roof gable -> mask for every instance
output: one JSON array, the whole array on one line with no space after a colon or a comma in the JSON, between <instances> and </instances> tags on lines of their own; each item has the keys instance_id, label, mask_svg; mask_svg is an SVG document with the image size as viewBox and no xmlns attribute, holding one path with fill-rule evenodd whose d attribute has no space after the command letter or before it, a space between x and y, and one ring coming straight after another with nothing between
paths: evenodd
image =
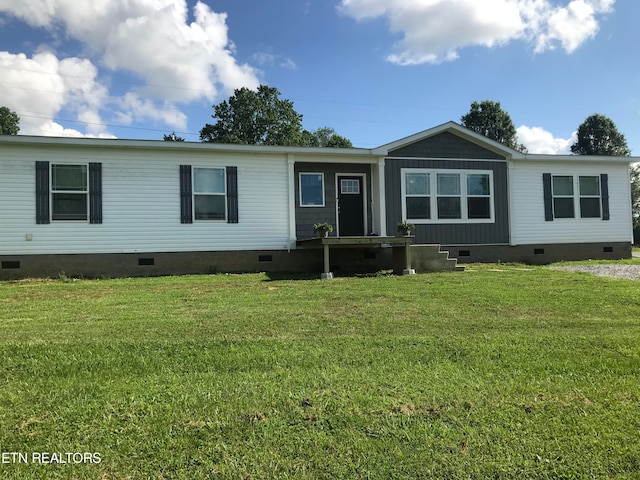
<instances>
[{"instance_id":1,"label":"roof gable","mask_svg":"<svg viewBox=\"0 0 640 480\"><path fill-rule=\"evenodd\" d=\"M516 151L472 131L454 122L449 122L376 148L374 152L381 155L390 156L434 158L465 158L503 160L520 155Z\"/></svg>"}]
</instances>

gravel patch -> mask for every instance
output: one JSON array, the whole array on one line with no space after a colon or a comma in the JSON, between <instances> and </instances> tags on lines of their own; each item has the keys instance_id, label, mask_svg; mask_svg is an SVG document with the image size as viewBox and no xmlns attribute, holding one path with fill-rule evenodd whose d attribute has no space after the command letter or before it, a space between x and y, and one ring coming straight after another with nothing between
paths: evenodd
<instances>
[{"instance_id":1,"label":"gravel patch","mask_svg":"<svg viewBox=\"0 0 640 480\"><path fill-rule=\"evenodd\" d=\"M558 270L563 270L588 273L600 276L605 276L614 278L634 280L640 280L640 265L618 264L611 264L609 265L586 265L566 266L550 267L551 269Z\"/></svg>"}]
</instances>

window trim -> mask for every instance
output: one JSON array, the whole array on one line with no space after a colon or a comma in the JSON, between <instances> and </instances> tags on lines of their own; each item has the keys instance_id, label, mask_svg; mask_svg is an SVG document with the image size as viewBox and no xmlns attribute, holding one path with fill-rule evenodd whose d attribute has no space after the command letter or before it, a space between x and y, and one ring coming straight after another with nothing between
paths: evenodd
<instances>
[{"instance_id":1,"label":"window trim","mask_svg":"<svg viewBox=\"0 0 640 480\"><path fill-rule=\"evenodd\" d=\"M325 181L325 176L324 172L299 172L298 175L299 204L300 207L305 208L323 208L326 206ZM302 177L305 175L311 175L320 176L322 185L322 204L304 204L302 194L303 187L302 182Z\"/></svg>"},{"instance_id":2,"label":"window trim","mask_svg":"<svg viewBox=\"0 0 640 480\"><path fill-rule=\"evenodd\" d=\"M89 163L84 162L80 163L51 162L49 166L49 187L50 221L58 223L61 222L74 222L72 223L84 222L89 223L91 218L90 211L90 195L91 191L90 186L90 176L89 172L90 168ZM64 166L85 167L85 190L54 190L54 177L53 172L55 166ZM65 194L84 195L85 205L85 217L76 219L68 218L56 218L54 196L57 194Z\"/></svg>"},{"instance_id":3,"label":"window trim","mask_svg":"<svg viewBox=\"0 0 640 480\"><path fill-rule=\"evenodd\" d=\"M575 200L576 196L576 187L574 175L552 174L551 179L551 185L552 207L553 215L554 219L562 220L567 219L576 219L576 204ZM557 216L556 211L556 199L572 199L573 211L573 215L569 217L561 217ZM561 177L567 177L571 179L571 183L572 191L571 195L563 194L556 194L555 189L555 179Z\"/></svg>"},{"instance_id":4,"label":"window trim","mask_svg":"<svg viewBox=\"0 0 640 480\"><path fill-rule=\"evenodd\" d=\"M465 169L401 168L401 208L403 220L416 224L486 224L495 223L495 199L493 170ZM409 197L429 197L431 219L407 218L406 199ZM406 173L424 173L429 175L429 195L406 195ZM437 175L442 174L460 174L460 195L439 195L437 187ZM454 198L460 198L460 218L438 218L437 200L439 197ZM489 196L468 195L467 177L471 174L489 175ZM468 198L489 198L490 214L489 218L469 218L468 209Z\"/></svg>"},{"instance_id":5,"label":"window trim","mask_svg":"<svg viewBox=\"0 0 640 480\"><path fill-rule=\"evenodd\" d=\"M599 175L578 175L578 181L577 179L578 189L578 203L580 214L581 219L591 218L602 219L603 215L602 200L602 192L601 179ZM599 216L584 216L583 212L582 203L582 199L597 199L598 199L599 212ZM588 195L582 193L581 184L581 178L592 178L596 180L596 184L598 188L598 195Z\"/></svg>"},{"instance_id":6,"label":"window trim","mask_svg":"<svg viewBox=\"0 0 640 480\"><path fill-rule=\"evenodd\" d=\"M194 165L192 167L192 190L191 194L192 200L192 217L194 222L227 222L228 216L227 182L227 169L224 167L200 166ZM196 196L214 196L218 197L222 196L224 199L224 203L223 218L211 219L198 219L196 216ZM222 182L224 191L222 193L200 192L196 191L196 170L220 170L223 174L223 182Z\"/></svg>"}]
</instances>

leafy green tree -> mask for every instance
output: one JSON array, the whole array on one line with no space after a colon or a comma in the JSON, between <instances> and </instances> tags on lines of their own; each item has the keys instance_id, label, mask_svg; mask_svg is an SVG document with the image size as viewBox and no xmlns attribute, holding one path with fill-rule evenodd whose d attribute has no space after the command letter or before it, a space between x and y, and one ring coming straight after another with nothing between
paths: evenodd
<instances>
[{"instance_id":1,"label":"leafy green tree","mask_svg":"<svg viewBox=\"0 0 640 480\"><path fill-rule=\"evenodd\" d=\"M183 142L186 140L185 139L176 135L175 131L174 130L171 134L167 135L163 135L163 140L166 141L179 142Z\"/></svg>"},{"instance_id":2,"label":"leafy green tree","mask_svg":"<svg viewBox=\"0 0 640 480\"><path fill-rule=\"evenodd\" d=\"M624 135L620 133L612 120L604 115L598 114L593 114L586 119L578 128L576 141L571 147L571 152L580 155L628 156L630 155L630 150L625 139Z\"/></svg>"},{"instance_id":3,"label":"leafy green tree","mask_svg":"<svg viewBox=\"0 0 640 480\"><path fill-rule=\"evenodd\" d=\"M322 127L312 132L302 128L302 115L296 112L291 101L280 98L280 92L275 88L261 84L256 91L245 88L236 89L233 95L227 100L213 106L214 112L213 118L218 121L214 124L206 124L200 132L200 139L204 142L231 143L239 144L352 148L352 143L346 138L339 135L331 127Z\"/></svg>"},{"instance_id":4,"label":"leafy green tree","mask_svg":"<svg viewBox=\"0 0 640 480\"><path fill-rule=\"evenodd\" d=\"M20 129L19 124L20 118L15 112L4 106L0 107L0 134L5 135L17 135Z\"/></svg>"},{"instance_id":5,"label":"leafy green tree","mask_svg":"<svg viewBox=\"0 0 640 480\"><path fill-rule=\"evenodd\" d=\"M264 145L300 145L302 141L302 116L293 109L293 102L279 98L280 92L275 88L260 84L256 92L245 87L235 90L234 95L227 100L213 106L214 112L213 118L218 120L214 125L206 124L200 132L200 137L203 142Z\"/></svg>"},{"instance_id":6,"label":"leafy green tree","mask_svg":"<svg viewBox=\"0 0 640 480\"><path fill-rule=\"evenodd\" d=\"M303 129L302 136L302 146L317 147L344 148L352 148L353 146L350 140L340 135L331 127L321 127L312 132Z\"/></svg>"},{"instance_id":7,"label":"leafy green tree","mask_svg":"<svg viewBox=\"0 0 640 480\"><path fill-rule=\"evenodd\" d=\"M526 152L526 147L518 143L517 138L516 130L509 114L502 109L500 103L489 100L478 102L474 101L471 105L470 111L461 117L461 121L462 125L484 136L500 143L508 147L521 152Z\"/></svg>"}]
</instances>

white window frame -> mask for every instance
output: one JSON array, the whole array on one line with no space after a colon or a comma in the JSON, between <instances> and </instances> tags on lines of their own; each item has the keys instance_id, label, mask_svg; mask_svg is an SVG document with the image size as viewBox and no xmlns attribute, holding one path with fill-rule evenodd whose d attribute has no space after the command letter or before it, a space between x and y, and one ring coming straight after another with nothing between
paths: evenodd
<instances>
[{"instance_id":1,"label":"white window frame","mask_svg":"<svg viewBox=\"0 0 640 480\"><path fill-rule=\"evenodd\" d=\"M90 217L89 192L89 167L88 163L57 163L50 163L49 171L50 183L49 187L50 215L51 222L89 222ZM70 194L85 195L86 214L84 219L57 219L53 217L55 216L54 209L55 204L54 202L54 194ZM54 190L54 185L53 172L55 166L62 166L85 167L85 190Z\"/></svg>"},{"instance_id":2,"label":"white window frame","mask_svg":"<svg viewBox=\"0 0 640 480\"><path fill-rule=\"evenodd\" d=\"M575 176L570 174L553 174L551 178L552 207L553 211L554 220L569 220L576 219L576 191ZM573 206L573 216L569 217L558 217L556 214L556 199L571 199ZM571 179L572 191L572 195L560 194L556 193L555 188L555 179L559 177L567 177Z\"/></svg>"},{"instance_id":3,"label":"white window frame","mask_svg":"<svg viewBox=\"0 0 640 480\"><path fill-rule=\"evenodd\" d=\"M601 179L600 175L578 175L577 178L578 196L577 194L578 199L577 200L580 217L580 219L596 219L601 220L603 212L602 201L602 192ZM589 216L587 217L583 216L582 208L582 204L581 200L584 199L598 199L599 209L599 216ZM583 194L581 190L580 179L584 178L595 178L598 189L598 195L591 195Z\"/></svg>"},{"instance_id":4,"label":"white window frame","mask_svg":"<svg viewBox=\"0 0 640 480\"><path fill-rule=\"evenodd\" d=\"M227 185L226 167L194 166L192 168L192 210L193 220L196 222L226 222L228 213L227 196ZM224 199L224 217L217 219L198 219L196 216L196 196L222 196ZM200 192L196 191L196 174L198 170L220 170L223 174L223 193L215 192Z\"/></svg>"},{"instance_id":5,"label":"white window frame","mask_svg":"<svg viewBox=\"0 0 640 480\"><path fill-rule=\"evenodd\" d=\"M298 178L299 196L299 206L305 208L321 208L325 207L326 202L325 187L325 177L323 172L299 172ZM302 191L303 187L302 182L302 176L309 175L320 176L322 185L322 200L321 204L304 204L303 201Z\"/></svg>"},{"instance_id":6,"label":"white window frame","mask_svg":"<svg viewBox=\"0 0 640 480\"><path fill-rule=\"evenodd\" d=\"M401 168L401 201L402 219L415 224L480 224L495 223L495 198L493 174L492 170L448 169L406 168ZM429 196L431 219L419 219L407 218L406 201L406 197L415 197L421 195L406 195L406 173L424 173L429 174L429 195L423 195L428 198ZM461 205L461 218L457 219L438 219L437 199L440 197L459 197ZM439 195L437 187L437 174L460 174L460 195ZM474 197L488 197L490 204L490 217L485 219L468 219L468 198ZM476 174L488 175L489 179L489 196L468 195L467 175Z\"/></svg>"}]
</instances>

